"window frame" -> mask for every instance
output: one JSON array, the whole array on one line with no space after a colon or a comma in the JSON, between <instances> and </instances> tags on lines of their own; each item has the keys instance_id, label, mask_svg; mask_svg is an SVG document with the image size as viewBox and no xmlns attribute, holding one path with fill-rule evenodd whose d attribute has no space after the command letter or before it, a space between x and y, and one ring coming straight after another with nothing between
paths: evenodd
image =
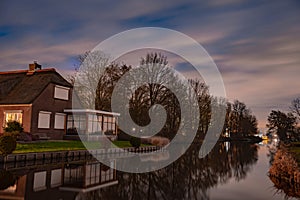
<instances>
[{"instance_id":1,"label":"window frame","mask_svg":"<svg viewBox=\"0 0 300 200\"><path fill-rule=\"evenodd\" d=\"M20 122L19 120L13 120L11 121L16 121L20 123L22 126L23 124L23 110L4 110L4 117L3 126L6 127L7 127L7 123L12 120L7 121L7 115L8 113L13 114L21 114L21 118Z\"/></svg>"},{"instance_id":2,"label":"window frame","mask_svg":"<svg viewBox=\"0 0 300 200\"><path fill-rule=\"evenodd\" d=\"M54 96L53 94L54 99L56 99L68 101L70 98L70 88L58 85L55 85L54 88ZM56 93L60 90L61 91L65 90L67 93L67 95L58 95L58 93ZM62 96L67 96L65 97Z\"/></svg>"},{"instance_id":3,"label":"window frame","mask_svg":"<svg viewBox=\"0 0 300 200\"><path fill-rule=\"evenodd\" d=\"M66 114L62 113L57 113L59 112L55 113L54 118L54 129L63 130L65 129L65 126ZM63 116L63 127L57 127L57 121L60 121L58 120L57 120L56 116Z\"/></svg>"},{"instance_id":4,"label":"window frame","mask_svg":"<svg viewBox=\"0 0 300 200\"><path fill-rule=\"evenodd\" d=\"M33 191L38 192L36 191L41 191L47 189L47 184L46 186L47 180L47 172L45 171L39 171L41 172L36 172L34 173L33 186Z\"/></svg>"},{"instance_id":5,"label":"window frame","mask_svg":"<svg viewBox=\"0 0 300 200\"><path fill-rule=\"evenodd\" d=\"M37 128L40 129L50 129L51 127L51 115L52 113L48 111L39 111L38 116L38 121ZM48 123L48 127L40 127L41 123L40 125L40 114L45 114L43 115L47 114L49 117Z\"/></svg>"}]
</instances>

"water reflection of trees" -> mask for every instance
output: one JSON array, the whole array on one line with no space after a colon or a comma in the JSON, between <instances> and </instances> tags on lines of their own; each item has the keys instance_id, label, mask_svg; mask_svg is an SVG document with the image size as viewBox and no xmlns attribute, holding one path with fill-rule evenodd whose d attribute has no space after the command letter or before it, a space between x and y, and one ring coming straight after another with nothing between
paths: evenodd
<instances>
[{"instance_id":1,"label":"water reflection of trees","mask_svg":"<svg viewBox=\"0 0 300 200\"><path fill-rule=\"evenodd\" d=\"M288 149L283 145L279 145L278 149L277 149L276 153L272 152L274 154L273 155L270 160L272 160L271 166L269 170L269 177L271 181L272 181L274 185L274 188L278 193L283 192L286 196L286 200L290 197L295 197L299 198L300 196L300 169L296 160Z\"/></svg>"},{"instance_id":2,"label":"water reflection of trees","mask_svg":"<svg viewBox=\"0 0 300 200\"><path fill-rule=\"evenodd\" d=\"M154 172L142 174L131 174L120 172L118 172L117 179L120 181L118 185L109 187L87 194L87 199L161 199L209 199L207 192L208 189L219 184L226 183L230 178L234 178L238 181L244 179L251 168L256 162L258 158L257 150L258 146L245 143L230 143L230 145L223 143L218 143L211 153L205 159L199 159L198 156L200 145L195 145L191 146L184 156L183 156L174 163L163 169Z\"/></svg>"}]
</instances>

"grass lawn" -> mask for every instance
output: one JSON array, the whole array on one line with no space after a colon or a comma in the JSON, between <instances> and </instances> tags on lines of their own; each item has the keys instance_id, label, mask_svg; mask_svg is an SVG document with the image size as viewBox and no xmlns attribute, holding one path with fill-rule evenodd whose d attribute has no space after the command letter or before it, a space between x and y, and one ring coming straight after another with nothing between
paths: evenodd
<instances>
[{"instance_id":1,"label":"grass lawn","mask_svg":"<svg viewBox=\"0 0 300 200\"><path fill-rule=\"evenodd\" d=\"M20 153L39 152L55 151L74 150L85 150L86 148L81 141L42 141L44 142L24 143L18 143L16 149L13 153ZM121 148L127 147L131 147L131 144L127 141L114 141L113 144ZM101 146L99 142L88 142L87 145L89 149L94 149L101 148Z\"/></svg>"}]
</instances>

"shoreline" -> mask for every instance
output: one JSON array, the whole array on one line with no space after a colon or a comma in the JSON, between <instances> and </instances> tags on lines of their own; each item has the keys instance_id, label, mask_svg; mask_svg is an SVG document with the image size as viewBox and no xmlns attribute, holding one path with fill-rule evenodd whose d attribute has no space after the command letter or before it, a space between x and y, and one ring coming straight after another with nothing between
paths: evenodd
<instances>
[{"instance_id":1,"label":"shoreline","mask_svg":"<svg viewBox=\"0 0 300 200\"><path fill-rule=\"evenodd\" d=\"M0 158L0 163L4 163L25 162L30 162L43 161L47 162L47 160L67 160L71 159L72 160L91 159L96 156L108 156L106 155L113 156L127 156L132 154L133 153L148 153L162 150L162 148L154 146L146 146L142 147L136 148L135 147L113 148L104 149L82 150L75 150L53 151L42 152L24 153L20 153L10 154L6 156L6 158L1 155Z\"/></svg>"}]
</instances>

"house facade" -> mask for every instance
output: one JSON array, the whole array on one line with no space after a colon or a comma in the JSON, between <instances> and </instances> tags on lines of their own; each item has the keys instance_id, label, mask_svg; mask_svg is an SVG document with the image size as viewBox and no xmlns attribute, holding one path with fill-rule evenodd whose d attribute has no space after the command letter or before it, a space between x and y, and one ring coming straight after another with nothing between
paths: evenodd
<instances>
[{"instance_id":1,"label":"house facade","mask_svg":"<svg viewBox=\"0 0 300 200\"><path fill-rule=\"evenodd\" d=\"M29 65L29 69L27 70L10 71L6 72L0 72L0 133L4 133L4 128L9 121L18 121L23 125L24 131L44 137L55 139L62 139L65 132L66 115L64 109L72 108L72 85L67 81L53 68L45 69L41 69L41 65L34 63Z\"/></svg>"},{"instance_id":2,"label":"house facade","mask_svg":"<svg viewBox=\"0 0 300 200\"><path fill-rule=\"evenodd\" d=\"M2 134L9 121L17 121L21 123L25 132L37 135L41 138L54 139L60 140L61 139L80 139L77 134L82 134L86 136L107 136L114 139L117 134L117 127L116 125L119 114L110 112L86 109L72 109L72 92L73 86L58 73L54 68L42 69L40 64L34 63L29 65L29 69L16 71L0 72L0 134Z\"/></svg>"}]
</instances>

